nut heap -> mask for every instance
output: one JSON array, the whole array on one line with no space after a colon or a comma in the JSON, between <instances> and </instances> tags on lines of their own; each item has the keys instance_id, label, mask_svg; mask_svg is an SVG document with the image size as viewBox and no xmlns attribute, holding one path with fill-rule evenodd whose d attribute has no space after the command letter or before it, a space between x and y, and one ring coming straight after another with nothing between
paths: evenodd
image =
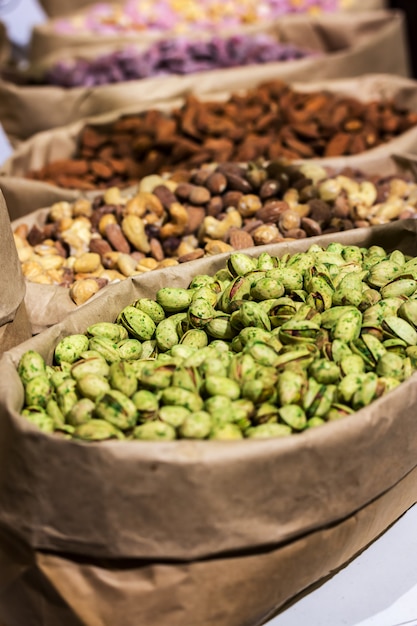
<instances>
[{"instance_id":1,"label":"nut heap","mask_svg":"<svg viewBox=\"0 0 417 626\"><path fill-rule=\"evenodd\" d=\"M263 252L256 260L240 252L232 253L225 267L212 276L196 275L187 288L160 288L155 299L142 298L120 310L115 322L99 322L88 326L86 333L66 336L54 348L54 365L47 365L39 352L26 351L17 366L25 391L25 404L21 414L48 434L57 431L61 436L91 441L114 438L124 440L233 439L287 436L347 416L386 394L412 375L417 365L417 258L406 257L399 249L389 254L379 245L367 249L333 242L325 249L315 244L306 252L277 258Z\"/></svg>"},{"instance_id":2,"label":"nut heap","mask_svg":"<svg viewBox=\"0 0 417 626\"><path fill-rule=\"evenodd\" d=\"M88 34L96 33L100 35L129 34L154 30L181 33L204 29L212 30L222 26L227 27L266 22L286 14L307 12L315 15L319 12L330 12L339 10L343 6L348 6L351 0L281 0L242 0L238 3L232 3L221 0L189 0L183 2L176 0L127 0L122 5L102 2L91 5L87 10L52 22L55 31L66 35L83 33Z\"/></svg>"},{"instance_id":3,"label":"nut heap","mask_svg":"<svg viewBox=\"0 0 417 626\"><path fill-rule=\"evenodd\" d=\"M215 69L234 67L271 62L281 62L299 59L310 56L312 52L293 45L279 42L272 36L259 34L257 35L236 35L225 38L213 37L205 41L180 38L158 41L142 53L133 49L118 50L90 60L79 58L58 62L44 74L40 83L69 87L101 85L171 74L188 74Z\"/></svg>"},{"instance_id":4,"label":"nut heap","mask_svg":"<svg viewBox=\"0 0 417 626\"><path fill-rule=\"evenodd\" d=\"M193 95L188 96L183 106L166 114L153 108L141 114L125 116L110 124L98 126L86 125L79 135L79 145L73 158L51 162L39 170L28 172L27 177L66 187L86 190L134 184L146 175L198 167L204 163L229 161L244 162L260 159L273 160L280 157L293 160L358 154L384 143L416 125L417 114L400 108L392 100L364 102L325 91L306 93L297 92L281 81L272 81L242 93L233 93L226 102L203 102Z\"/></svg>"},{"instance_id":5,"label":"nut heap","mask_svg":"<svg viewBox=\"0 0 417 626\"><path fill-rule=\"evenodd\" d=\"M165 178L156 175L143 178L136 194L130 197L123 197L118 188L112 188L93 201L82 199L74 203L60 202L51 207L47 221L43 228L20 226L15 229L14 236L24 275L29 281L42 284L55 284L70 288L70 295L76 304L82 304L106 284L144 272L197 259L209 255L262 245L384 223L417 215L417 185L399 177L367 179L361 172L348 172L330 177L325 169L311 163L297 167L273 162L264 167L253 164L242 166L231 163L203 167L191 173L182 171Z\"/></svg>"}]
</instances>

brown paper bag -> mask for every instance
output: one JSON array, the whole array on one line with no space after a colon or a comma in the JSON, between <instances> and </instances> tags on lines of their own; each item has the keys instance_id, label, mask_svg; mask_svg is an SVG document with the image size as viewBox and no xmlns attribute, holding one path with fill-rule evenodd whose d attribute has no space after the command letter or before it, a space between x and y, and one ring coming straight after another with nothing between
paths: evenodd
<instances>
[{"instance_id":1,"label":"brown paper bag","mask_svg":"<svg viewBox=\"0 0 417 626\"><path fill-rule=\"evenodd\" d=\"M223 626L259 625L287 600L355 555L416 501L417 442L415 414L417 406L415 375L385 396L351 416L289 438L227 442L181 440L173 442L115 441L88 444L44 434L19 415L24 393L15 368L22 353L29 349L39 350L50 364L55 343L69 333L83 332L90 323L113 320L122 307L138 297L153 296L160 285L185 286L192 275L219 270L228 255L219 256L122 282L59 324L5 354L0 361L0 528L16 540L0 542L4 556L0 570L0 617L17 626L27 608L35 617L29 626L52 626L60 618L65 626L137 625L178 626L183 623ZM268 247L271 255L304 250L314 243L336 241L362 246L381 245L390 250L397 248L408 254L417 254L417 223L413 220L385 226ZM253 248L248 252L255 256L263 250ZM115 611L118 602L124 611Z\"/></svg>"},{"instance_id":2,"label":"brown paper bag","mask_svg":"<svg viewBox=\"0 0 417 626\"><path fill-rule=\"evenodd\" d=\"M93 559L77 559L70 556L33 550L5 532L0 532L0 618L9 626L108 626L135 626L151 624L155 626L259 626L282 610L288 600L295 601L310 591L312 584L337 571L383 532L417 500L417 470L413 470L393 488L343 521L323 530L316 531L282 546L273 546L261 551L243 552L205 560L176 563L129 560L102 561Z\"/></svg>"},{"instance_id":3,"label":"brown paper bag","mask_svg":"<svg viewBox=\"0 0 417 626\"><path fill-rule=\"evenodd\" d=\"M0 354L31 337L31 328L24 301L25 291L25 281L21 269L20 263L15 246L6 205L3 197L0 192L0 259L1 263L0 282Z\"/></svg>"},{"instance_id":4,"label":"brown paper bag","mask_svg":"<svg viewBox=\"0 0 417 626\"><path fill-rule=\"evenodd\" d=\"M323 56L292 61L266 64L262 71L265 80L280 78L287 80L306 81L357 76L366 73L382 72L402 76L410 74L404 31L404 18L401 12L380 11L375 13L325 14L314 19L302 15L290 16L265 26L252 28L250 32L268 34L280 41L319 51ZM71 123L83 117L96 115L134 104L171 98L185 90L198 90L200 84L211 71L184 76L159 77L94 87L63 88L50 86L20 86L4 80L0 82L0 118L8 138L14 146L35 133ZM115 44L103 45L100 39L94 38L91 46L74 50L69 54L90 59L115 49ZM32 71L41 72L66 56L65 50L59 49L32 67ZM230 77L236 69L216 71L212 89L216 91L229 88ZM259 67L251 66L250 73L259 72ZM127 45L123 39L116 47ZM148 46L142 43L142 50Z\"/></svg>"},{"instance_id":5,"label":"brown paper bag","mask_svg":"<svg viewBox=\"0 0 417 626\"><path fill-rule=\"evenodd\" d=\"M30 170L36 170L55 160L69 158L75 153L79 134L86 123L103 124L119 119L123 114L138 113L154 108L170 113L174 108L182 106L190 90L188 81L178 82L173 76L174 86L168 77L164 84L168 85L170 96L157 102L143 101L96 116L84 118L70 125L39 133L18 146L10 158L5 162L0 170L0 175L22 177ZM363 101L378 100L393 98L401 105L413 111L417 111L417 81L401 77L383 74L369 74L356 78L318 81L310 83L289 81L294 89L305 92L325 90L357 98ZM232 92L253 87L271 78L268 69L262 65L254 68L239 68L229 72L227 91L219 91L218 85L222 78L222 71L214 71L201 74L199 82L191 91L203 100L220 101L229 98ZM414 127L393 140L361 154L346 157L318 159L321 164L339 168L350 166L361 168L386 157L393 153L414 152L417 141L417 127ZM175 97L171 94L176 90Z\"/></svg>"}]
</instances>

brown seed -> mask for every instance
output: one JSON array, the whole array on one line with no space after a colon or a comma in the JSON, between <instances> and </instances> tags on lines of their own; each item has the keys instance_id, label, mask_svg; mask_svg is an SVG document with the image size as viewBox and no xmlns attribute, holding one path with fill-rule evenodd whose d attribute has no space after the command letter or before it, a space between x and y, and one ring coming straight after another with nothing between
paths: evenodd
<instances>
[{"instance_id":1,"label":"brown seed","mask_svg":"<svg viewBox=\"0 0 417 626\"><path fill-rule=\"evenodd\" d=\"M251 235L247 232L241 229L231 229L229 236L229 242L232 247L236 250L244 249L245 248L254 246L254 241Z\"/></svg>"},{"instance_id":2,"label":"brown seed","mask_svg":"<svg viewBox=\"0 0 417 626\"><path fill-rule=\"evenodd\" d=\"M200 248L198 248L193 251L178 257L178 261L179 263L183 263L195 260L203 257L204 255L204 250Z\"/></svg>"},{"instance_id":3,"label":"brown seed","mask_svg":"<svg viewBox=\"0 0 417 626\"><path fill-rule=\"evenodd\" d=\"M188 199L191 204L202 205L208 203L211 197L210 191L206 187L200 186L192 186Z\"/></svg>"},{"instance_id":4,"label":"brown seed","mask_svg":"<svg viewBox=\"0 0 417 626\"><path fill-rule=\"evenodd\" d=\"M227 186L227 180L225 176L220 172L214 172L206 179L206 186L209 191L212 195L218 195L224 192Z\"/></svg>"}]
</instances>

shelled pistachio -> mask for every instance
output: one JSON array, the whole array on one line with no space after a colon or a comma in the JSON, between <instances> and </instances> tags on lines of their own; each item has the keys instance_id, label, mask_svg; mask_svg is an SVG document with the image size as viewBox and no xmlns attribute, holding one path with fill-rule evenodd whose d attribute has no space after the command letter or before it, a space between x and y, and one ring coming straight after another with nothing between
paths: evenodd
<instances>
[{"instance_id":1,"label":"shelled pistachio","mask_svg":"<svg viewBox=\"0 0 417 626\"><path fill-rule=\"evenodd\" d=\"M410 285L417 271L417 258L407 257L398 250L389 253L378 245L367 248L330 243L326 249L316 244L304 252L277 258L263 252L256 260L239 251L230 255L226 265L213 276L196 275L186 288L163 287L157 291L155 299L141 298L122 309L114 322L90 324L85 333L66 336L55 345L53 365L47 365L39 353L30 350L21 357L17 370L25 389L25 404L21 413L45 432L59 431L61 435L87 441L110 439L171 440L179 438L204 439L235 439L286 436L348 416L386 394L412 375L417 366L417 284ZM393 287L409 280L410 288L401 296Z\"/></svg>"},{"instance_id":2,"label":"shelled pistachio","mask_svg":"<svg viewBox=\"0 0 417 626\"><path fill-rule=\"evenodd\" d=\"M151 175L142 179L136 192L123 195L117 187L111 188L93 201L82 198L73 203L61 202L52 205L43 227L20 224L13 232L24 276L31 282L66 287L75 304L82 304L106 285L142 273L214 254L356 228L381 224L417 215L417 185L403 177L368 177L359 172L344 171L333 175L321 166L307 164L297 167L274 161L266 165L251 163L245 166L231 163L205 165L191 172L184 171L162 176ZM271 289L271 276L254 286L253 299L261 299L263 291ZM273 297L278 297L281 286L277 286Z\"/></svg>"}]
</instances>

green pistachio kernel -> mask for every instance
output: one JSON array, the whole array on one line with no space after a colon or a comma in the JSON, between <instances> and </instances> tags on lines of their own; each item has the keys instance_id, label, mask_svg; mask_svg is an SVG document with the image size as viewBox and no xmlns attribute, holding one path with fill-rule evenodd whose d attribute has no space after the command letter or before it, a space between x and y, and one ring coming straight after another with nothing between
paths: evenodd
<instances>
[{"instance_id":1,"label":"green pistachio kernel","mask_svg":"<svg viewBox=\"0 0 417 626\"><path fill-rule=\"evenodd\" d=\"M29 350L24 353L20 359L17 370L20 377L24 385L30 380L41 375L46 375L46 367L45 362L42 356L37 352L33 350Z\"/></svg>"},{"instance_id":2,"label":"green pistachio kernel","mask_svg":"<svg viewBox=\"0 0 417 626\"><path fill-rule=\"evenodd\" d=\"M176 439L176 432L174 427L167 423L160 421L150 421L135 427L133 434L133 438L135 439L152 441L163 440L172 440Z\"/></svg>"},{"instance_id":3,"label":"green pistachio kernel","mask_svg":"<svg viewBox=\"0 0 417 626\"><path fill-rule=\"evenodd\" d=\"M25 402L27 405L45 407L52 393L52 384L45 374L33 378L28 381L25 387Z\"/></svg>"},{"instance_id":4,"label":"green pistachio kernel","mask_svg":"<svg viewBox=\"0 0 417 626\"><path fill-rule=\"evenodd\" d=\"M284 424L272 423L268 423L248 428L245 432L245 437L252 438L269 438L282 437L286 436L291 435L292 431L290 426Z\"/></svg>"},{"instance_id":5,"label":"green pistachio kernel","mask_svg":"<svg viewBox=\"0 0 417 626\"><path fill-rule=\"evenodd\" d=\"M204 439L208 437L211 431L212 425L212 419L209 413L202 410L190 413L181 424L179 428L179 434L182 438L193 439Z\"/></svg>"},{"instance_id":6,"label":"green pistachio kernel","mask_svg":"<svg viewBox=\"0 0 417 626\"><path fill-rule=\"evenodd\" d=\"M63 362L74 363L80 356L82 352L88 349L89 345L89 340L85 335L77 334L73 334L62 339L55 348L54 355L55 361L59 364Z\"/></svg>"}]
</instances>

